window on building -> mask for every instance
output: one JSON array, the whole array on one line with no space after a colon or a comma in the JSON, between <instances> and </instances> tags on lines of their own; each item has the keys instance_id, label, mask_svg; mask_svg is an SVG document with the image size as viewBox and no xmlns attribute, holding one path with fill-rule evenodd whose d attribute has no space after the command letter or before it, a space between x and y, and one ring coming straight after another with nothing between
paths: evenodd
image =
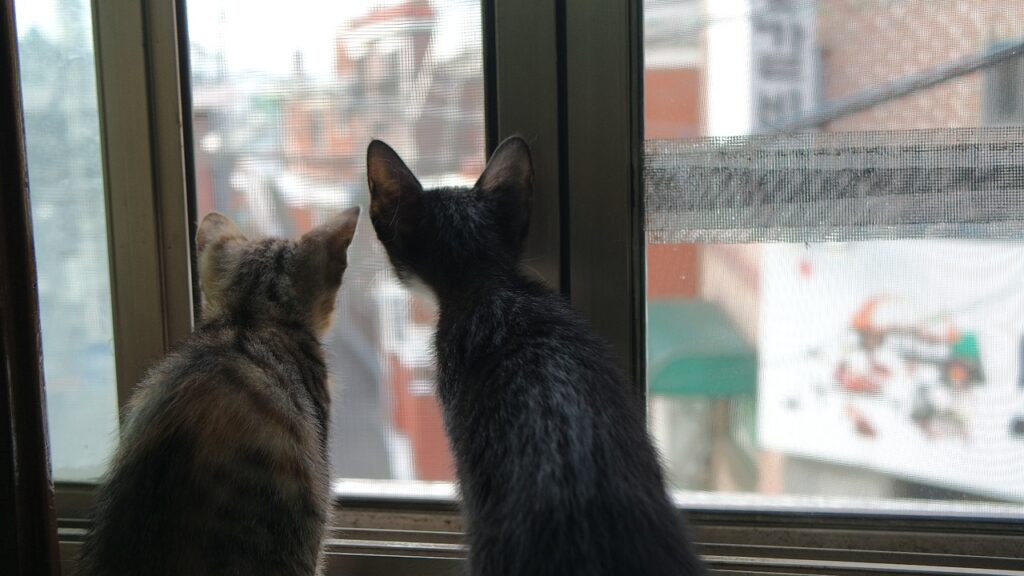
<instances>
[{"instance_id":1,"label":"window on building","mask_svg":"<svg viewBox=\"0 0 1024 576\"><path fill-rule=\"evenodd\" d=\"M1016 56L999 62L985 72L984 87L984 116L987 125L1017 125L1024 124L1024 57ZM1007 49L1008 43L996 43L992 45L992 50Z\"/></svg>"}]
</instances>

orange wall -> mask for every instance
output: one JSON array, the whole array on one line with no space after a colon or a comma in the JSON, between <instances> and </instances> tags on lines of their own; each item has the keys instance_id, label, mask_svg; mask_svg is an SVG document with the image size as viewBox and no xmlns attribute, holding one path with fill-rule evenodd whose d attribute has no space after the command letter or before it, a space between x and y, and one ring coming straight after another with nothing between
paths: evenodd
<instances>
[{"instance_id":1,"label":"orange wall","mask_svg":"<svg viewBox=\"0 0 1024 576\"><path fill-rule=\"evenodd\" d=\"M392 409L391 420L396 428L408 437L412 445L413 458L418 480L454 480L454 464L444 429L441 409L436 395L415 395L410 392L409 388L413 375L411 370L400 362L396 356L390 355L389 360L391 371L391 385Z\"/></svg>"},{"instance_id":2,"label":"orange wall","mask_svg":"<svg viewBox=\"0 0 1024 576\"><path fill-rule=\"evenodd\" d=\"M645 74L645 126L645 139L687 139L699 137L701 124L700 91L701 74L697 68L669 68L665 69L646 69ZM698 294L700 268L699 246L690 244L663 244L647 246L648 298L693 298Z\"/></svg>"},{"instance_id":3,"label":"orange wall","mask_svg":"<svg viewBox=\"0 0 1024 576\"><path fill-rule=\"evenodd\" d=\"M644 99L645 103L645 139L694 138L700 135L700 71L696 68L680 68L678 69L649 69L645 71Z\"/></svg>"},{"instance_id":4,"label":"orange wall","mask_svg":"<svg viewBox=\"0 0 1024 576\"><path fill-rule=\"evenodd\" d=\"M649 298L692 298L697 296L699 284L700 261L699 254L700 246L695 244L652 244L647 246L647 292Z\"/></svg>"}]
</instances>

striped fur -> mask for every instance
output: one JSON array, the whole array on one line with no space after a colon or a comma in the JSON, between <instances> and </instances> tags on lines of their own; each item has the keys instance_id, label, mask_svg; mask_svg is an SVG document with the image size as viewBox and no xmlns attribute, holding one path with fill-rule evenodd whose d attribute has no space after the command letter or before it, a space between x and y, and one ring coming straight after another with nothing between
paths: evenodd
<instances>
[{"instance_id":1,"label":"striped fur","mask_svg":"<svg viewBox=\"0 0 1024 576\"><path fill-rule=\"evenodd\" d=\"M200 277L203 290L203 319L191 337L151 370L131 399L117 454L97 494L92 528L83 545L78 573L84 576L177 575L312 575L320 572L322 541L329 509L327 441L329 397L326 371L319 338L327 324L346 264L346 253L359 215L356 207L310 232L298 241L271 239L248 241L231 221L217 213L206 216L197 235Z\"/></svg>"}]
</instances>

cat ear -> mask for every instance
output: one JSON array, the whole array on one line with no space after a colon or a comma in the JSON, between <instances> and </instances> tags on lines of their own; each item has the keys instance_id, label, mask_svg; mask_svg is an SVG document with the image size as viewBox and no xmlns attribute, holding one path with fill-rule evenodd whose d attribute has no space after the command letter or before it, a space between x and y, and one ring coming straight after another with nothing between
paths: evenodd
<instances>
[{"instance_id":1,"label":"cat ear","mask_svg":"<svg viewBox=\"0 0 1024 576\"><path fill-rule=\"evenodd\" d=\"M385 143L374 139L367 148L367 175L371 199L370 214L372 219L385 225L394 224L401 208L403 213L414 208L423 189L419 182L395 151Z\"/></svg>"},{"instance_id":2,"label":"cat ear","mask_svg":"<svg viewBox=\"0 0 1024 576\"><path fill-rule=\"evenodd\" d=\"M197 252L201 255L211 246L230 242L245 242L246 238L234 222L222 214L215 212L210 212L202 220L197 230L196 241Z\"/></svg>"},{"instance_id":3,"label":"cat ear","mask_svg":"<svg viewBox=\"0 0 1024 576\"><path fill-rule=\"evenodd\" d=\"M321 334L325 332L330 323L337 293L347 266L347 250L353 239L360 212L359 205L344 211L303 235L299 242L299 253L300 271L297 283L310 306L310 321L315 330Z\"/></svg>"},{"instance_id":4,"label":"cat ear","mask_svg":"<svg viewBox=\"0 0 1024 576\"><path fill-rule=\"evenodd\" d=\"M477 182L475 187L485 193L493 193L512 194L522 201L528 201L532 193L533 173L532 161L529 147L525 140L517 136L512 136L503 141L493 153Z\"/></svg>"},{"instance_id":5,"label":"cat ear","mask_svg":"<svg viewBox=\"0 0 1024 576\"><path fill-rule=\"evenodd\" d=\"M216 212L211 212L204 217L197 230L196 240L198 267L203 305L203 317L215 314L224 302L226 285L226 270L230 269L231 252L224 252L224 248L245 242L246 238L237 226L228 217Z\"/></svg>"},{"instance_id":6,"label":"cat ear","mask_svg":"<svg viewBox=\"0 0 1024 576\"><path fill-rule=\"evenodd\" d=\"M501 199L501 221L511 239L517 246L525 236L528 227L533 181L533 168L529 147L525 140L514 135L503 141L493 153L477 182L475 187L483 196Z\"/></svg>"},{"instance_id":7,"label":"cat ear","mask_svg":"<svg viewBox=\"0 0 1024 576\"><path fill-rule=\"evenodd\" d=\"M306 233L300 240L300 245L306 257L307 270L320 270L320 274L324 274L331 285L340 283L342 274L347 266L347 249L351 243L356 229L360 212L360 206L355 206L344 211Z\"/></svg>"}]
</instances>

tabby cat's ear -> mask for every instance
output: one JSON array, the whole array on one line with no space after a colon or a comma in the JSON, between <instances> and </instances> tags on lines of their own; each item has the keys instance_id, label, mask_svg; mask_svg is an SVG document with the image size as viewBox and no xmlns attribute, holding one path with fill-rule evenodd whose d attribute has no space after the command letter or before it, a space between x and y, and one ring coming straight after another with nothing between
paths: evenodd
<instances>
[{"instance_id":1,"label":"tabby cat's ear","mask_svg":"<svg viewBox=\"0 0 1024 576\"><path fill-rule=\"evenodd\" d=\"M533 183L533 171L531 155L528 144L521 137L513 136L503 141L493 153L477 182L475 188L484 196L498 200L501 212L501 222L510 240L518 247L525 236L528 226Z\"/></svg>"},{"instance_id":2,"label":"tabby cat's ear","mask_svg":"<svg viewBox=\"0 0 1024 576\"><path fill-rule=\"evenodd\" d=\"M344 211L306 233L300 240L300 248L304 256L305 264L309 270L319 272L326 277L327 282L331 285L339 284L347 264L347 250L354 236L361 207L355 206Z\"/></svg>"},{"instance_id":3,"label":"tabby cat's ear","mask_svg":"<svg viewBox=\"0 0 1024 576\"><path fill-rule=\"evenodd\" d=\"M370 214L379 234L383 232L380 227L399 225L399 218L410 215L416 208L419 197L423 190L419 182L395 151L385 143L374 139L367 148L367 175L371 199Z\"/></svg>"},{"instance_id":4,"label":"tabby cat's ear","mask_svg":"<svg viewBox=\"0 0 1024 576\"><path fill-rule=\"evenodd\" d=\"M310 321L315 330L321 334L325 332L330 323L335 304L335 299L347 265L347 250L353 239L361 209L356 206L344 211L306 233L298 243L300 268L297 283L310 308Z\"/></svg>"},{"instance_id":5,"label":"tabby cat's ear","mask_svg":"<svg viewBox=\"0 0 1024 576\"><path fill-rule=\"evenodd\" d=\"M246 238L234 222L222 214L215 212L211 212L205 216L199 225L196 237L197 252L200 256L212 246L235 242L245 242Z\"/></svg>"},{"instance_id":6,"label":"tabby cat's ear","mask_svg":"<svg viewBox=\"0 0 1024 576\"><path fill-rule=\"evenodd\" d=\"M232 268L231 261L237 251L225 249L246 242L246 238L237 226L227 217L216 212L211 212L204 217L199 226L196 237L196 243L198 259L198 268L203 304L203 316L207 317L217 313L225 301L229 272Z\"/></svg>"}]
</instances>

